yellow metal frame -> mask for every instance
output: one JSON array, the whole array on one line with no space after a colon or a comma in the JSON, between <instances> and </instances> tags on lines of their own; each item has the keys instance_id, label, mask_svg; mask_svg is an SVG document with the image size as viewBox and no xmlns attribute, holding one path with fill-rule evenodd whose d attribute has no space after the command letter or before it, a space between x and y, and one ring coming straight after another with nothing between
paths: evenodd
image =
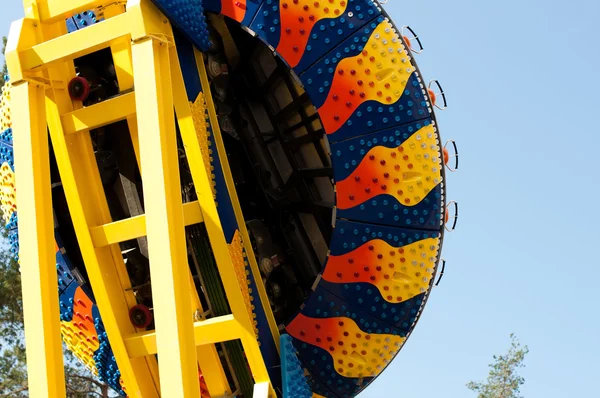
<instances>
[{"instance_id":1,"label":"yellow metal frame","mask_svg":"<svg viewBox=\"0 0 600 398\"><path fill-rule=\"evenodd\" d=\"M54 252L54 241L47 132L47 125L77 238L88 275L127 393L131 397L199 397L197 363L201 367L211 396L218 397L231 392L214 344L240 338L255 381L254 396L275 396L238 283L212 193L187 97L170 23L148 0L117 1L102 9L106 21L68 35L63 20L69 15L100 6L103 0L24 0L25 18L12 24L7 49L7 61L13 84L13 124L18 182L19 229L30 393L32 397L65 397ZM88 131L120 120L127 120L143 182L146 214L115 222L111 218ZM200 222L205 224L232 313L207 320L194 320L194 314L202 308L189 271L183 227ZM122 95L86 108L70 99L66 87L75 74L73 59L105 48L111 48ZM137 331L129 321L128 311L136 302L119 247L119 242L147 235L156 331ZM198 202L182 204L179 186L174 107L198 197ZM235 209L244 242L249 242L239 205ZM258 272L251 249L247 247L253 272ZM264 304L268 303L264 289L258 289ZM277 329L271 315L269 324L277 337ZM221 152L222 142L217 140L217 149ZM227 180L231 195L233 183Z\"/></svg>"}]
</instances>

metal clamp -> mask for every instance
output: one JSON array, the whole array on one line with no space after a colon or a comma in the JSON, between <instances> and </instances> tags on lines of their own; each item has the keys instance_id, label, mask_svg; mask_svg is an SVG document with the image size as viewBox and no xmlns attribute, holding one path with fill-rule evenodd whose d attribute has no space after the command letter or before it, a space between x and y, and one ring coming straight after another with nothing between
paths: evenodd
<instances>
[{"instance_id":1,"label":"metal clamp","mask_svg":"<svg viewBox=\"0 0 600 398\"><path fill-rule=\"evenodd\" d=\"M444 90L441 86L441 85L437 79L436 79L429 81L428 88L430 96L433 96L432 101L434 106L439 109L444 111L447 107L447 101ZM434 100L439 96L441 96L443 100L443 107L438 105L438 103ZM432 87L435 83L436 87L437 85L438 91L433 91Z\"/></svg>"},{"instance_id":2,"label":"metal clamp","mask_svg":"<svg viewBox=\"0 0 600 398\"><path fill-rule=\"evenodd\" d=\"M446 261L445 259L441 259L442 263L442 267L437 281L435 284L436 288L439 285L444 274L445 270Z\"/></svg>"},{"instance_id":3,"label":"metal clamp","mask_svg":"<svg viewBox=\"0 0 600 398\"><path fill-rule=\"evenodd\" d=\"M406 25L402 27L401 32L402 39L406 42L406 44L411 51L412 52L417 54L421 54L422 53L424 49L422 43L419 38L418 36L410 26ZM412 43L413 39L418 44L419 48L417 49L413 48ZM409 36L405 35L405 30L409 31L411 36Z\"/></svg>"},{"instance_id":4,"label":"metal clamp","mask_svg":"<svg viewBox=\"0 0 600 398\"><path fill-rule=\"evenodd\" d=\"M446 148L450 143L454 149L454 153L452 156L448 155L448 159L444 159L444 161L449 171L454 172L458 170L459 164L459 155L456 142L453 140L449 140L445 143L444 148L444 156L446 156L446 153L449 153ZM455 159L454 163L454 167L452 167L448 165L450 157Z\"/></svg>"},{"instance_id":5,"label":"metal clamp","mask_svg":"<svg viewBox=\"0 0 600 398\"><path fill-rule=\"evenodd\" d=\"M446 212L445 219L444 228L445 226L446 231L451 232L455 230L457 224L458 216L458 204L456 201L452 201L447 204L445 211ZM449 215L449 209L453 204L454 206L454 214L451 218ZM450 228L449 226L449 222L452 218L452 223L451 221L452 226Z\"/></svg>"}]
</instances>

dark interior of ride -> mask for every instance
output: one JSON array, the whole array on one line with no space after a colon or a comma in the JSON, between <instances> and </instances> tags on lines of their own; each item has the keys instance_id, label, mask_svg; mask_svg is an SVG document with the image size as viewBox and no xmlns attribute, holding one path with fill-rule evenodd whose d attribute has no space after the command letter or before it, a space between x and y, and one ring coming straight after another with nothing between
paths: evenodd
<instances>
[{"instance_id":1,"label":"dark interior of ride","mask_svg":"<svg viewBox=\"0 0 600 398\"><path fill-rule=\"evenodd\" d=\"M216 15L210 15L211 47L205 56L214 101L225 146L232 175L261 274L277 324L282 328L307 297L326 258L332 231L332 215L334 200L333 174L327 141L316 110L291 70L269 47L236 24ZM90 131L99 171L113 221L144 214L144 199L139 167L126 120ZM230 313L204 225L186 226L189 263L205 313L198 315L200 319ZM119 88L110 50L106 49L75 60L78 76L83 79L69 87L72 97L80 96L85 107L125 93ZM137 302L151 311L153 307L146 238L142 237L120 245ZM83 284L88 280L55 162L52 156L53 200L56 220L61 238ZM219 352L234 391L250 395L252 383L240 345L231 342L220 345ZM191 173L179 138L180 171L182 199L184 203L196 200ZM135 321L152 329L151 319L137 319L147 312L137 311Z\"/></svg>"}]
</instances>

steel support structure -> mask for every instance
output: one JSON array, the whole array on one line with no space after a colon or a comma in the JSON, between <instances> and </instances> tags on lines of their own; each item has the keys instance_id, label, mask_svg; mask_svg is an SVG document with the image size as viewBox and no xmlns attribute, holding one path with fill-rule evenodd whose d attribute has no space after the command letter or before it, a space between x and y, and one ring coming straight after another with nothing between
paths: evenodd
<instances>
[{"instance_id":1,"label":"steel support structure","mask_svg":"<svg viewBox=\"0 0 600 398\"><path fill-rule=\"evenodd\" d=\"M255 381L254 396L274 395L269 378L237 280L205 170L169 22L149 0L117 1L102 9L106 21L68 34L63 19L76 13L100 6L105 2L94 0L24 0L25 18L12 24L7 49L7 61L14 88L13 114L18 188L19 228L30 395L34 397L65 397L54 252L48 137L49 133L82 257L127 393L131 397L199 397L197 366L202 368L211 396L216 397L231 393L214 344L236 339L241 341ZM89 130L126 119L142 176L146 213L116 222L112 220L98 170ZM184 232L185 225L205 223L232 314L205 320L195 320L194 315L201 307L189 270ZM73 59L110 47L122 95L86 108L69 97L66 86L75 75ZM136 302L119 246L120 242L147 235L156 331L137 331L129 320L128 311ZM175 121L179 124L199 201L183 204L180 196Z\"/></svg>"}]
</instances>

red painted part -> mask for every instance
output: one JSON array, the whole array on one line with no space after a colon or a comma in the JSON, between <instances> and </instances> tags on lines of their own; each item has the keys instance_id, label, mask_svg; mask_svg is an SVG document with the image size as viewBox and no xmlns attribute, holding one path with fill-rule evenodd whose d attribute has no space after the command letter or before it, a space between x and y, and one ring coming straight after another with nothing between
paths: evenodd
<instances>
[{"instance_id":1,"label":"red painted part","mask_svg":"<svg viewBox=\"0 0 600 398\"><path fill-rule=\"evenodd\" d=\"M69 94L71 99L77 101L85 101L89 97L91 90L89 82L84 78L79 76L74 78L69 82L68 89Z\"/></svg>"},{"instance_id":2,"label":"red painted part","mask_svg":"<svg viewBox=\"0 0 600 398\"><path fill-rule=\"evenodd\" d=\"M435 105L436 103L436 94L432 91L434 90L428 89L428 93L431 99L432 104Z\"/></svg>"},{"instance_id":3,"label":"red painted part","mask_svg":"<svg viewBox=\"0 0 600 398\"><path fill-rule=\"evenodd\" d=\"M449 153L447 149L448 148L443 148L443 152L444 164L447 165L449 161Z\"/></svg>"},{"instance_id":4,"label":"red painted part","mask_svg":"<svg viewBox=\"0 0 600 398\"><path fill-rule=\"evenodd\" d=\"M405 36L403 36L403 38L407 45L409 49L413 49L412 48L411 42L409 38Z\"/></svg>"},{"instance_id":5,"label":"red painted part","mask_svg":"<svg viewBox=\"0 0 600 398\"><path fill-rule=\"evenodd\" d=\"M211 396L208 390L205 380L203 376L200 367L198 370L198 375L200 388L201 398L211 398Z\"/></svg>"},{"instance_id":6,"label":"red painted part","mask_svg":"<svg viewBox=\"0 0 600 398\"><path fill-rule=\"evenodd\" d=\"M138 304L131 308L129 312L130 322L137 328L144 329L148 327L152 322L153 316L148 307L142 304Z\"/></svg>"}]
</instances>

